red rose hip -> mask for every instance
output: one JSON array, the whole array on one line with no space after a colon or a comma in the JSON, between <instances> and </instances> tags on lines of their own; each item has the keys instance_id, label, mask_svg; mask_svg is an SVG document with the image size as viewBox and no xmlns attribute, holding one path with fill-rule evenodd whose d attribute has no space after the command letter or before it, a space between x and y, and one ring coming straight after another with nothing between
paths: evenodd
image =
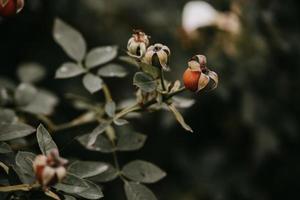
<instances>
[{"instance_id":1,"label":"red rose hip","mask_svg":"<svg viewBox=\"0 0 300 200\"><path fill-rule=\"evenodd\" d=\"M3 0L0 0L0 16L7 17L12 16L16 14L20 11L21 11L24 5L24 0L9 0L4 4Z\"/></svg>"},{"instance_id":2,"label":"red rose hip","mask_svg":"<svg viewBox=\"0 0 300 200\"><path fill-rule=\"evenodd\" d=\"M183 82L186 88L191 91L196 92L198 89L198 84L201 73L200 71L193 71L189 68L187 68L183 75Z\"/></svg>"}]
</instances>

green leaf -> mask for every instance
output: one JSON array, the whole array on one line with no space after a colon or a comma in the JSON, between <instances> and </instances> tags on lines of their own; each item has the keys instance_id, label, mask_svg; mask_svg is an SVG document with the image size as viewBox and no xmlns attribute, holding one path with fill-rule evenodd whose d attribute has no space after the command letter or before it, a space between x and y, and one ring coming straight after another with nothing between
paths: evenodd
<instances>
[{"instance_id":1,"label":"green leaf","mask_svg":"<svg viewBox=\"0 0 300 200\"><path fill-rule=\"evenodd\" d=\"M33 160L35 159L36 155L32 153L29 152L19 151L16 156L15 161L16 159L16 171L18 174L20 178L23 183L33 183L35 180L35 176L33 168Z\"/></svg>"},{"instance_id":2,"label":"green leaf","mask_svg":"<svg viewBox=\"0 0 300 200\"><path fill-rule=\"evenodd\" d=\"M55 78L60 79L74 77L79 75L85 73L85 69L81 66L78 64L72 62L69 62L65 63L60 67L57 70L55 76Z\"/></svg>"},{"instance_id":3,"label":"green leaf","mask_svg":"<svg viewBox=\"0 0 300 200\"><path fill-rule=\"evenodd\" d=\"M64 195L64 200L76 200L76 198L72 196L66 195Z\"/></svg>"},{"instance_id":4,"label":"green leaf","mask_svg":"<svg viewBox=\"0 0 300 200\"><path fill-rule=\"evenodd\" d=\"M69 172L76 175L81 178L86 178L98 175L99 174L103 173L108 170L108 165L105 163L101 162L83 161L74 161L68 168L68 172Z\"/></svg>"},{"instance_id":5,"label":"green leaf","mask_svg":"<svg viewBox=\"0 0 300 200\"><path fill-rule=\"evenodd\" d=\"M17 123L15 124L0 124L0 141L6 141L10 140L27 136L35 132L35 129L32 127L26 124L21 123Z\"/></svg>"},{"instance_id":6,"label":"green leaf","mask_svg":"<svg viewBox=\"0 0 300 200\"><path fill-rule=\"evenodd\" d=\"M143 147L144 144L147 138L147 136L139 133L131 132L124 132L124 133L119 135L117 145L117 149L121 151L132 151L137 150Z\"/></svg>"},{"instance_id":7,"label":"green leaf","mask_svg":"<svg viewBox=\"0 0 300 200\"><path fill-rule=\"evenodd\" d=\"M142 71L146 73L147 74L148 74L155 79L159 77L160 76L160 72L159 68L156 67L151 65L145 64L147 63L140 62L139 64L138 62L140 69L141 67Z\"/></svg>"},{"instance_id":8,"label":"green leaf","mask_svg":"<svg viewBox=\"0 0 300 200\"><path fill-rule=\"evenodd\" d=\"M98 151L104 153L110 153L116 150L113 146L111 142L107 137L107 136L102 134L97 137L95 142L91 145L89 145L90 138L90 134L86 134L86 135L81 136L78 138L77 139L80 143L88 149L94 151Z\"/></svg>"},{"instance_id":9,"label":"green leaf","mask_svg":"<svg viewBox=\"0 0 300 200\"><path fill-rule=\"evenodd\" d=\"M90 93L94 93L102 89L102 86L103 80L99 77L93 74L89 73L87 74L83 77L83 84L85 87Z\"/></svg>"},{"instance_id":10,"label":"green leaf","mask_svg":"<svg viewBox=\"0 0 300 200\"><path fill-rule=\"evenodd\" d=\"M106 46L102 47L98 47L93 49L87 54L85 62L85 66L88 68L92 68L97 66L108 62L114 59L117 55L118 48L115 46Z\"/></svg>"},{"instance_id":11,"label":"green leaf","mask_svg":"<svg viewBox=\"0 0 300 200\"><path fill-rule=\"evenodd\" d=\"M67 193L73 194L77 194L84 191L88 189L89 186L85 180L73 174L69 173L67 173L67 175L63 180L62 182L55 185L54 188L58 190L63 191Z\"/></svg>"},{"instance_id":12,"label":"green leaf","mask_svg":"<svg viewBox=\"0 0 300 200\"><path fill-rule=\"evenodd\" d=\"M136 66L134 67L139 67L139 64L135 59L128 56L120 56L119 59L120 60L131 65Z\"/></svg>"},{"instance_id":13,"label":"green leaf","mask_svg":"<svg viewBox=\"0 0 300 200\"><path fill-rule=\"evenodd\" d=\"M100 174L89 178L89 180L91 180L97 182L108 182L113 180L117 178L118 176L118 172L111 164L107 163L108 169L104 172Z\"/></svg>"},{"instance_id":14,"label":"green leaf","mask_svg":"<svg viewBox=\"0 0 300 200\"><path fill-rule=\"evenodd\" d=\"M110 101L106 103L105 106L105 110L106 114L110 117L114 117L116 109L116 105L114 101Z\"/></svg>"},{"instance_id":15,"label":"green leaf","mask_svg":"<svg viewBox=\"0 0 300 200\"><path fill-rule=\"evenodd\" d=\"M130 182L125 182L124 187L125 192L126 194L127 200L157 200L156 196L153 193L150 189L143 185L138 183Z\"/></svg>"},{"instance_id":16,"label":"green leaf","mask_svg":"<svg viewBox=\"0 0 300 200\"><path fill-rule=\"evenodd\" d=\"M37 139L39 147L41 151L44 155L47 155L50 151L54 149L58 149L57 146L54 141L53 141L51 136L44 126L41 124L40 124L37 129Z\"/></svg>"},{"instance_id":17,"label":"green leaf","mask_svg":"<svg viewBox=\"0 0 300 200\"><path fill-rule=\"evenodd\" d=\"M0 107L0 124L7 124L16 123L18 119L15 112L13 110L9 109L1 109Z\"/></svg>"},{"instance_id":18,"label":"green leaf","mask_svg":"<svg viewBox=\"0 0 300 200\"><path fill-rule=\"evenodd\" d=\"M82 61L86 53L86 43L82 35L76 30L69 25L62 21L61 19L57 18L54 23L53 35L55 40L63 49L68 56L73 59L79 62Z\"/></svg>"},{"instance_id":19,"label":"green leaf","mask_svg":"<svg viewBox=\"0 0 300 200\"><path fill-rule=\"evenodd\" d=\"M58 102L58 98L53 94L48 91L44 90L39 90L33 101L31 101L28 105L21 107L22 110L27 112L35 114L50 115L53 111Z\"/></svg>"},{"instance_id":20,"label":"green leaf","mask_svg":"<svg viewBox=\"0 0 300 200\"><path fill-rule=\"evenodd\" d=\"M45 77L46 73L44 67L37 63L24 63L20 65L17 71L17 74L21 82L29 83L33 83L37 82L41 80Z\"/></svg>"},{"instance_id":21,"label":"green leaf","mask_svg":"<svg viewBox=\"0 0 300 200\"><path fill-rule=\"evenodd\" d=\"M184 119L180 113L176 108L175 106L171 104L172 105L168 105L168 106L170 110L174 115L176 119L181 125L184 129L190 132L194 132L193 131L189 125L187 124L186 123Z\"/></svg>"},{"instance_id":22,"label":"green leaf","mask_svg":"<svg viewBox=\"0 0 300 200\"><path fill-rule=\"evenodd\" d=\"M126 76L127 74L127 72L125 68L117 64L108 64L103 67L101 67L98 71L98 75L104 77L117 77L121 78Z\"/></svg>"},{"instance_id":23,"label":"green leaf","mask_svg":"<svg viewBox=\"0 0 300 200\"><path fill-rule=\"evenodd\" d=\"M123 119L117 119L113 120L114 124L118 126L122 126L129 123L127 120Z\"/></svg>"},{"instance_id":24,"label":"green leaf","mask_svg":"<svg viewBox=\"0 0 300 200\"><path fill-rule=\"evenodd\" d=\"M2 142L0 142L0 154L2 154L11 153L12 151L11 147L6 143Z\"/></svg>"},{"instance_id":25,"label":"green leaf","mask_svg":"<svg viewBox=\"0 0 300 200\"><path fill-rule=\"evenodd\" d=\"M135 85L141 89L142 90L146 92L151 92L155 90L157 86L157 82L149 75L143 72L138 72L134 75L133 84Z\"/></svg>"},{"instance_id":26,"label":"green leaf","mask_svg":"<svg viewBox=\"0 0 300 200\"><path fill-rule=\"evenodd\" d=\"M15 100L17 104L17 105L22 106L26 105L32 102L36 96L38 92L36 88L30 84L26 83L21 83L17 88L15 92Z\"/></svg>"},{"instance_id":27,"label":"green leaf","mask_svg":"<svg viewBox=\"0 0 300 200\"><path fill-rule=\"evenodd\" d=\"M98 136L104 132L109 125L110 124L105 122L100 124L91 132L90 136L89 134L89 139L87 145L88 146L92 146L95 142L96 141Z\"/></svg>"},{"instance_id":28,"label":"green leaf","mask_svg":"<svg viewBox=\"0 0 300 200\"><path fill-rule=\"evenodd\" d=\"M104 196L100 187L94 183L90 181L86 180L85 181L88 186L88 189L85 190L77 194L78 195L84 198L89 199L93 199L91 200L98 199L99 199L103 197Z\"/></svg>"},{"instance_id":29,"label":"green leaf","mask_svg":"<svg viewBox=\"0 0 300 200\"><path fill-rule=\"evenodd\" d=\"M173 103L175 107L182 108L188 108L194 105L195 103L195 101L196 100L183 97L178 96L171 98L173 99Z\"/></svg>"},{"instance_id":30,"label":"green leaf","mask_svg":"<svg viewBox=\"0 0 300 200\"><path fill-rule=\"evenodd\" d=\"M138 160L134 161L133 161L124 166L122 170L123 174L128 178L134 181L145 183L154 183L160 180L166 176L166 173L158 167L153 164L149 162Z\"/></svg>"}]
</instances>

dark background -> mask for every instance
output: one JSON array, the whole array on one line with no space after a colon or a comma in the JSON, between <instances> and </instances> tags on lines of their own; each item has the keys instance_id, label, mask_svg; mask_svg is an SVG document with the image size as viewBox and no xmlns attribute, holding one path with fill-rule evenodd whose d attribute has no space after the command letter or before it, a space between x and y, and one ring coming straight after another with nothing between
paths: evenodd
<instances>
[{"instance_id":1,"label":"dark background","mask_svg":"<svg viewBox=\"0 0 300 200\"><path fill-rule=\"evenodd\" d=\"M181 75L185 69L187 60L193 55L199 53L207 55L210 68L218 73L220 78L219 88L213 92L193 95L197 102L192 108L184 111L185 120L194 128L195 134L187 133L175 122L169 113L163 112L148 114L142 119L132 121L137 130L149 136L145 146L142 150L134 153L123 153L119 155L122 164L136 158L152 161L169 173L161 182L149 186L155 192L159 199L176 200L244 200L299 199L300 158L299 153L299 119L300 53L299 26L300 12L299 1L285 0L235 0L215 0L207 1L220 11L228 11L233 3L239 5L242 11L240 16L242 29L241 35L233 39L229 34L213 28L199 29L200 39L188 43L180 30L182 9L186 1L180 0L138 0L27 0L25 8L18 16L0 21L0 75L16 80L16 69L20 63L30 61L39 62L47 68L47 79L38 85L47 88L63 97L64 93L71 91L101 101L101 96L92 96L83 89L79 79L62 81L53 79L56 70L60 64L68 59L52 37L52 27L54 18L58 16L76 28L85 36L89 47L115 44L124 50L133 28L140 28L151 35L153 42L161 42L169 46L172 51L171 66L173 71L166 76L171 79L181 79ZM56 138L59 146L64 149L64 156L76 156L85 160L98 160L111 158L104 155L83 150L75 143L64 141L73 137L69 130ZM124 80L112 79L107 82L112 88L114 98L118 100L133 96L134 89L131 84L131 76ZM79 114L63 98L53 119L60 123L66 121ZM104 185L105 199L124 199L121 182L116 181Z\"/></svg>"}]
</instances>

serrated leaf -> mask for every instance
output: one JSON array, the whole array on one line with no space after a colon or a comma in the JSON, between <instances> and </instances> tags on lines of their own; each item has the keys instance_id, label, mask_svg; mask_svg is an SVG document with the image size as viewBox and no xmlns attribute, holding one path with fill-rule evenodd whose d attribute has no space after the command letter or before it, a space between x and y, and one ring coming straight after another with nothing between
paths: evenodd
<instances>
[{"instance_id":1,"label":"serrated leaf","mask_svg":"<svg viewBox=\"0 0 300 200\"><path fill-rule=\"evenodd\" d=\"M105 110L106 114L110 117L114 117L116 109L116 105L114 101L108 101L105 105Z\"/></svg>"},{"instance_id":2,"label":"serrated leaf","mask_svg":"<svg viewBox=\"0 0 300 200\"><path fill-rule=\"evenodd\" d=\"M39 90L33 101L31 101L28 105L21 107L22 110L30 113L37 114L50 115L53 111L58 102L58 98L53 94L48 91L44 90Z\"/></svg>"},{"instance_id":3,"label":"serrated leaf","mask_svg":"<svg viewBox=\"0 0 300 200\"><path fill-rule=\"evenodd\" d=\"M84 179L80 178L77 176L73 174L69 173L67 173L67 175L63 180L62 182L55 185L54 188L58 190L63 191L67 193L73 194L77 194L84 191L88 189L89 186Z\"/></svg>"},{"instance_id":4,"label":"serrated leaf","mask_svg":"<svg viewBox=\"0 0 300 200\"><path fill-rule=\"evenodd\" d=\"M102 89L103 80L99 77L93 74L90 73L86 74L83 78L83 83L84 87L91 93L94 93Z\"/></svg>"},{"instance_id":5,"label":"serrated leaf","mask_svg":"<svg viewBox=\"0 0 300 200\"><path fill-rule=\"evenodd\" d=\"M174 115L176 119L181 125L184 129L190 132L194 132L193 131L189 125L187 124L186 123L184 119L180 113L176 108L175 106L171 104L172 105L168 105L168 106L170 110Z\"/></svg>"},{"instance_id":6,"label":"serrated leaf","mask_svg":"<svg viewBox=\"0 0 300 200\"><path fill-rule=\"evenodd\" d=\"M127 74L127 72L125 68L117 64L108 64L102 67L98 70L98 75L104 77L117 77L121 78L126 76Z\"/></svg>"},{"instance_id":7,"label":"serrated leaf","mask_svg":"<svg viewBox=\"0 0 300 200\"><path fill-rule=\"evenodd\" d=\"M106 136L102 134L97 137L95 142L92 145L88 145L88 144L90 140L90 134L85 134L87 135L80 136L80 137L76 139L86 148L93 151L98 151L104 153L110 153L116 150L113 146L111 142Z\"/></svg>"},{"instance_id":8,"label":"serrated leaf","mask_svg":"<svg viewBox=\"0 0 300 200\"><path fill-rule=\"evenodd\" d=\"M9 109L1 109L0 107L0 124L7 124L16 123L18 118L17 118L16 114L13 110Z\"/></svg>"},{"instance_id":9,"label":"serrated leaf","mask_svg":"<svg viewBox=\"0 0 300 200\"><path fill-rule=\"evenodd\" d=\"M114 124L118 126L122 126L129 123L127 120L123 119L117 119L113 120Z\"/></svg>"},{"instance_id":10,"label":"serrated leaf","mask_svg":"<svg viewBox=\"0 0 300 200\"><path fill-rule=\"evenodd\" d=\"M118 176L118 172L111 164L107 163L108 169L104 172L100 174L89 178L89 180L91 180L97 182L108 182L113 180L117 178Z\"/></svg>"},{"instance_id":11,"label":"serrated leaf","mask_svg":"<svg viewBox=\"0 0 300 200\"><path fill-rule=\"evenodd\" d=\"M127 200L157 200L156 196L153 193L150 189L143 185L138 183L130 182L125 182L124 187L125 192L126 194Z\"/></svg>"},{"instance_id":12,"label":"serrated leaf","mask_svg":"<svg viewBox=\"0 0 300 200\"><path fill-rule=\"evenodd\" d=\"M85 69L81 66L78 64L72 62L69 62L62 64L62 66L57 69L55 76L55 78L60 79L74 77L79 75L85 73Z\"/></svg>"},{"instance_id":13,"label":"serrated leaf","mask_svg":"<svg viewBox=\"0 0 300 200\"><path fill-rule=\"evenodd\" d=\"M43 79L46 74L44 67L37 63L23 63L18 67L17 74L21 82L30 83L34 83L39 81Z\"/></svg>"},{"instance_id":14,"label":"serrated leaf","mask_svg":"<svg viewBox=\"0 0 300 200\"><path fill-rule=\"evenodd\" d=\"M84 181L87 183L88 187L89 188L79 193L76 194L84 198L89 199L93 199L91 200L98 199L99 199L103 197L104 196L100 187L94 183L90 181L86 180Z\"/></svg>"},{"instance_id":15,"label":"serrated leaf","mask_svg":"<svg viewBox=\"0 0 300 200\"><path fill-rule=\"evenodd\" d=\"M151 92L155 90L157 86L157 82L149 75L143 72L138 72L134 75L133 84L135 85L141 89L142 90L146 92Z\"/></svg>"},{"instance_id":16,"label":"serrated leaf","mask_svg":"<svg viewBox=\"0 0 300 200\"><path fill-rule=\"evenodd\" d=\"M82 35L76 30L69 25L58 18L56 18L54 24L53 35L55 40L63 49L68 56L73 59L79 62L82 61L86 53L86 43Z\"/></svg>"},{"instance_id":17,"label":"serrated leaf","mask_svg":"<svg viewBox=\"0 0 300 200\"><path fill-rule=\"evenodd\" d=\"M104 173L107 169L108 171L108 165L105 163L101 162L83 161L74 161L68 168L68 172L69 172L76 175L81 178L86 178L98 175L99 174Z\"/></svg>"},{"instance_id":18,"label":"serrated leaf","mask_svg":"<svg viewBox=\"0 0 300 200\"><path fill-rule=\"evenodd\" d=\"M18 174L23 183L33 183L35 179L35 177L33 169L33 160L35 159L36 155L32 153L28 152L19 151L16 156L15 161L16 159L16 171Z\"/></svg>"},{"instance_id":19,"label":"serrated leaf","mask_svg":"<svg viewBox=\"0 0 300 200\"><path fill-rule=\"evenodd\" d=\"M10 140L27 136L35 132L35 129L32 127L26 124L20 123L16 123L14 124L0 124L0 141L6 141Z\"/></svg>"},{"instance_id":20,"label":"serrated leaf","mask_svg":"<svg viewBox=\"0 0 300 200\"><path fill-rule=\"evenodd\" d=\"M11 147L6 143L2 142L0 142L0 154L2 154L11 153L12 151Z\"/></svg>"},{"instance_id":21,"label":"serrated leaf","mask_svg":"<svg viewBox=\"0 0 300 200\"><path fill-rule=\"evenodd\" d=\"M154 183L160 180L166 176L166 173L158 167L155 165L149 162L138 160L134 161L133 161L124 166L122 170L123 174L128 178L134 181L145 183Z\"/></svg>"},{"instance_id":22,"label":"serrated leaf","mask_svg":"<svg viewBox=\"0 0 300 200\"><path fill-rule=\"evenodd\" d=\"M44 155L47 155L50 151L54 149L58 149L57 146L53 140L50 134L45 127L41 124L40 124L37 129L37 139L39 147L41 151Z\"/></svg>"},{"instance_id":23,"label":"serrated leaf","mask_svg":"<svg viewBox=\"0 0 300 200\"><path fill-rule=\"evenodd\" d=\"M126 132L124 133L119 135L117 145L117 149L121 151L132 151L137 150L143 147L144 144L147 138L147 136L139 133L131 132Z\"/></svg>"},{"instance_id":24,"label":"serrated leaf","mask_svg":"<svg viewBox=\"0 0 300 200\"><path fill-rule=\"evenodd\" d=\"M117 55L118 48L115 46L106 46L102 47L98 47L93 49L87 54L85 62L85 66L88 68L92 68L97 66L108 62L114 59Z\"/></svg>"},{"instance_id":25,"label":"serrated leaf","mask_svg":"<svg viewBox=\"0 0 300 200\"><path fill-rule=\"evenodd\" d=\"M26 83L21 83L17 88L15 92L15 100L17 105L22 106L27 105L32 102L35 98L38 92L36 88L30 84Z\"/></svg>"}]
</instances>

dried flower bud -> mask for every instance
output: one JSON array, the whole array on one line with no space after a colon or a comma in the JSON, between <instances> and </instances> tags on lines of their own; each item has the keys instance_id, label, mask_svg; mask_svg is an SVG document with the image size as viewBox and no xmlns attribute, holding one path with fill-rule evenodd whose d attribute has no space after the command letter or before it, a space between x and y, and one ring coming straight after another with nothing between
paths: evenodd
<instances>
[{"instance_id":1,"label":"dried flower bud","mask_svg":"<svg viewBox=\"0 0 300 200\"><path fill-rule=\"evenodd\" d=\"M149 47L148 48L144 58L144 62L151 65L161 67L164 71L168 71L170 70L168 66L170 53L170 49L168 47L158 43Z\"/></svg>"},{"instance_id":2,"label":"dried flower bud","mask_svg":"<svg viewBox=\"0 0 300 200\"><path fill-rule=\"evenodd\" d=\"M216 88L218 84L218 76L215 72L211 71L206 67L207 61L206 62L206 57L202 55L195 55L188 63L188 69L184 72L183 77L183 81L186 88L194 92L199 91L205 88L208 90L212 90Z\"/></svg>"},{"instance_id":3,"label":"dried flower bud","mask_svg":"<svg viewBox=\"0 0 300 200\"><path fill-rule=\"evenodd\" d=\"M66 168L63 166L66 165L68 161L60 157L57 149L53 149L47 156L43 155L38 155L33 162L33 167L36 177L37 181L44 187L47 187L55 184L62 181L62 180L66 175Z\"/></svg>"},{"instance_id":4,"label":"dried flower bud","mask_svg":"<svg viewBox=\"0 0 300 200\"><path fill-rule=\"evenodd\" d=\"M22 10L24 6L24 0L0 0L0 16L7 17L12 16L16 14Z\"/></svg>"},{"instance_id":5,"label":"dried flower bud","mask_svg":"<svg viewBox=\"0 0 300 200\"><path fill-rule=\"evenodd\" d=\"M138 58L142 58L145 55L147 47L148 47L149 43L149 36L147 35L143 32L139 30L134 30L134 32L129 40L127 45L128 53L130 56Z\"/></svg>"}]
</instances>

